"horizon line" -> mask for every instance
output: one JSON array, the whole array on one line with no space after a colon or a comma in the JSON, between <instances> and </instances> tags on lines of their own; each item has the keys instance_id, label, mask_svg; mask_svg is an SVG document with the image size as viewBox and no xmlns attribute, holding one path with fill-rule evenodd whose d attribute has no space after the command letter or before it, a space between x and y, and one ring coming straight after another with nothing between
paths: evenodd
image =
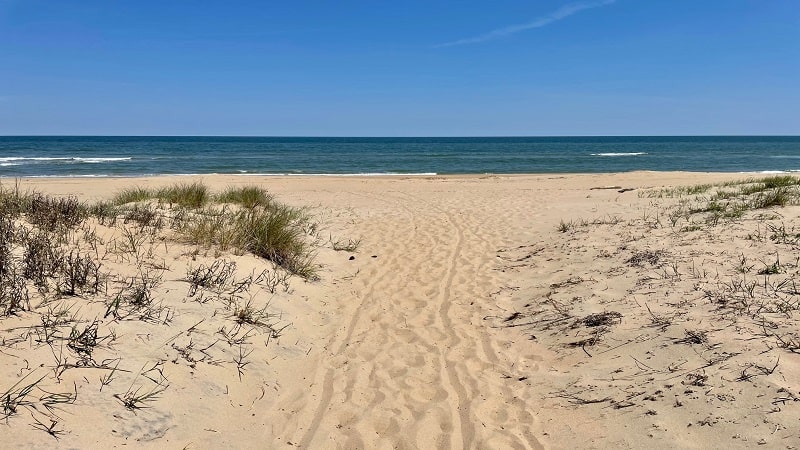
<instances>
[{"instance_id":1,"label":"horizon line","mask_svg":"<svg viewBox=\"0 0 800 450\"><path fill-rule=\"evenodd\" d=\"M178 138L182 137L189 138L195 137L218 138L357 138L361 139L376 138L410 139L419 138L570 138L613 137L800 137L800 133L796 134L783 134L778 134L610 134L606 135L600 134L530 135L414 135L284 135L229 134L112 134L0 134L0 138L19 137L123 137Z\"/></svg>"}]
</instances>

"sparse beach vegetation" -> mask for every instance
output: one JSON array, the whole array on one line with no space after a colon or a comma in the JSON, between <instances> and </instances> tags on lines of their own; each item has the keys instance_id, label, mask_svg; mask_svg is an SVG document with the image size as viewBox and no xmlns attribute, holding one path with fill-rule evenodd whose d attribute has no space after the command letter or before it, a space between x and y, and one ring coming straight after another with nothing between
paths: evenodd
<instances>
[{"instance_id":1,"label":"sparse beach vegetation","mask_svg":"<svg viewBox=\"0 0 800 450\"><path fill-rule=\"evenodd\" d=\"M252 361L247 358L254 352L252 339L263 333L268 341L279 338L288 325L271 308L269 300L281 290L288 294L292 276L316 280L315 245L320 241L308 232L317 228L307 210L280 204L263 188L245 186L214 194L202 183L177 184L153 190L138 187L121 190L108 201L84 203L73 197L57 197L22 190L17 182L11 189L0 184L0 321L11 324L0 337L0 352L29 352L18 380L7 378L0 385L0 417L12 422L24 411L33 415L33 427L57 439L65 433L58 410L82 396L105 395L104 387L128 381L128 388L111 395L126 409L132 412L155 405L168 388L163 357L147 363L135 374L116 346L121 344L116 329L124 323L137 324L139 340L153 327L173 327L182 311L164 297L178 282L190 286L185 298L195 300L200 316L194 325L174 338L192 335L188 343L169 345L176 353L174 362L183 361L193 367L200 362L221 366L229 365L240 380ZM267 267L241 277L233 260L218 257L229 250L234 258L249 255L269 263ZM167 260L184 259L188 265L213 249L212 261L175 277ZM200 331L203 323L218 315L231 318L234 325L229 329ZM82 381L87 368L101 373L94 390L87 391Z\"/></svg>"},{"instance_id":2,"label":"sparse beach vegetation","mask_svg":"<svg viewBox=\"0 0 800 450\"><path fill-rule=\"evenodd\" d=\"M712 184L701 184L693 186L652 189L640 192L639 197L658 199L678 199L677 203L669 208L668 215L673 227L680 225L685 231L695 231L697 227L695 217L702 216L702 221L708 224L715 225L723 221L729 221L741 218L746 212L790 205L800 204L800 178L788 175L777 175L757 178L751 178Z\"/></svg>"},{"instance_id":3,"label":"sparse beach vegetation","mask_svg":"<svg viewBox=\"0 0 800 450\"><path fill-rule=\"evenodd\" d=\"M795 226L800 202L800 178L781 175L640 191L636 208L644 209L644 214L628 213L621 227L585 219L561 220L551 233L550 252L541 254L559 262L552 276L557 280L525 291L525 306L493 318L496 327L522 329L583 371L582 381L564 385L551 395L576 406L602 404L646 417L665 412L659 406L665 396L675 400L663 403L664 408L684 408L687 414L705 418L693 423L706 426L741 420L753 401L764 411L775 413L792 398L794 366L786 366L787 354L800 352L800 278L800 259L796 255L800 234ZM694 394L697 386L728 403L728 411L709 420L703 395ZM764 416L764 422L770 421L773 430L786 428L792 419ZM605 386L601 397L591 394L597 383ZM503 251L504 261L519 261L514 256Z\"/></svg>"},{"instance_id":4,"label":"sparse beach vegetation","mask_svg":"<svg viewBox=\"0 0 800 450\"><path fill-rule=\"evenodd\" d=\"M297 412L270 412L320 395L327 376L338 386L358 372L345 366L347 351L358 350L367 363L386 368L407 353L422 362L433 349L389 335L410 326L427 339L442 339L438 331L452 328L461 338L454 348L465 350L480 339L490 345L498 334L510 347L496 346L498 380L474 386L503 399L504 389L531 400L516 404L496 402L509 413L531 412L531 406L561 414L552 423L580 413L604 427L624 418L630 426L623 432L651 430L654 418L685 421L700 442L723 433L739 433L751 443L765 436L771 443L791 440L789 429L798 416L793 353L800 353L800 302L796 182L768 177L725 183L707 183L680 196L649 196L652 190L584 192L581 184L521 177L485 181L502 203L490 204L487 193L468 182L458 200L442 193L426 205L417 204L422 195L441 188L440 180L401 183L378 180L371 185L406 190L378 199L359 182L322 179L323 188L347 186L353 196L326 196L314 210L283 206L264 190L208 189L205 203L190 207L158 198L159 187L128 202L76 203L68 196L49 218L39 209L35 224L29 220L33 193L2 191L0 238L2 352L7 362L0 388L0 411L11 430L38 442L60 439L63 445L88 439L75 418L106 414L99 422L117 443L138 438L187 443L199 422L211 440L255 416L281 420ZM325 263L311 265L327 282L308 284L286 258L295 237L304 244L298 253ZM183 404L202 410L206 405L237 419L227 430L200 416L177 417ZM323 367L309 391L307 380L292 380L297 367ZM338 332L356 310L360 315L352 336ZM620 184L653 182L637 175L617 175ZM553 185L566 190L570 203L549 197ZM531 227L531 197L544 202ZM327 404L304 414L308 419L329 410ZM359 329L383 337L377 347ZM346 238L352 223L364 240ZM291 227L295 234L273 233L270 227ZM324 238L319 238L318 216L325 217ZM343 254L368 246L367 256ZM292 429L280 438L296 443ZM530 197L519 197L520 187L530 188ZM437 375L441 365L421 366ZM486 378L466 370L478 384ZM710 175L699 180L723 179L723 175ZM504 330L488 331L475 322ZM468 363L480 355L464 353ZM452 273L452 284L440 284Z\"/></svg>"}]
</instances>

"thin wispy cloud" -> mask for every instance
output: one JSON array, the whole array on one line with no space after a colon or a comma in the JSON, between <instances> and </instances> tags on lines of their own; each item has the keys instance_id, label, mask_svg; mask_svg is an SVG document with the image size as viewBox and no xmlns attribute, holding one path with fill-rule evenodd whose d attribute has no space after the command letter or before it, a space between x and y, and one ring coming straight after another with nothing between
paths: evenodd
<instances>
[{"instance_id":1,"label":"thin wispy cloud","mask_svg":"<svg viewBox=\"0 0 800 450\"><path fill-rule=\"evenodd\" d=\"M508 26L501 28L476 36L436 45L437 48L479 43L488 41L504 37L524 31L543 27L550 24L566 18L585 10L596 8L612 4L617 0L603 0L602 1L574 3L565 6L547 15L538 18L528 23Z\"/></svg>"}]
</instances>

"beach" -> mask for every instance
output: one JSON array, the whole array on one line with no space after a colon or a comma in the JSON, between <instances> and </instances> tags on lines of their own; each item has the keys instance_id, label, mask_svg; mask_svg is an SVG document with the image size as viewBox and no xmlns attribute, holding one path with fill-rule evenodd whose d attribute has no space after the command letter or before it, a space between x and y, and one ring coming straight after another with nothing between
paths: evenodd
<instances>
[{"instance_id":1,"label":"beach","mask_svg":"<svg viewBox=\"0 0 800 450\"><path fill-rule=\"evenodd\" d=\"M253 276L247 290L236 291L233 281L215 291L199 283L191 295L190 273L222 261L235 262L230 281L277 269L268 261L248 253L157 238L140 241L141 251L120 250L128 224L94 228L102 237L93 252L101 270L136 278L131 266L160 278L152 294L162 309L153 320L128 320L110 315L102 299L114 295L115 287L94 295L63 295L44 304L32 290L32 306L1 319L0 392L19 400L13 413L6 407L4 448L345 448L753 448L796 448L800 443L796 425L800 417L800 368L796 289L799 208L791 204L754 206L734 212L710 201L712 194L738 188L718 183L766 177L756 174L641 171L607 174L298 177L221 175L136 178L30 178L17 180L19 188L91 202L107 200L122 189L201 182L216 193L232 186L257 186L313 218L306 231L314 246L315 280L291 275L275 284ZM41 338L43 316L60 309L69 311L62 338L97 321L98 336L114 336L97 346L89 368L73 346ZM234 320L249 299L263 315L261 323ZM675 187L719 184L705 190L675 191ZM43 377L34 390L21 394L18 387ZM54 393L66 400L44 406ZM2 188L14 188L14 179L3 179Z\"/></svg>"}]
</instances>

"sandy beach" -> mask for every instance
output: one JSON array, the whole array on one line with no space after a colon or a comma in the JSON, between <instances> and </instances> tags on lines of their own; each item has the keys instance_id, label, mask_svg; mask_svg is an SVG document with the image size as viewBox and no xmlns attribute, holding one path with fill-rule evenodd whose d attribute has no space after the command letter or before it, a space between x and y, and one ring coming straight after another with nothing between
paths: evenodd
<instances>
[{"instance_id":1,"label":"sandy beach","mask_svg":"<svg viewBox=\"0 0 800 450\"><path fill-rule=\"evenodd\" d=\"M100 238L91 253L109 279L105 292L91 295L43 295L31 287L31 307L0 319L0 393L4 393L3 448L305 448L309 449L466 448L788 448L800 447L800 359L798 258L800 207L786 205L713 216L715 208L695 208L725 186L697 193L674 191L675 187L743 180L764 175L633 172L620 174L379 177L277 177L219 176L134 178L40 178L19 180L19 188L91 202L106 200L125 187L156 187L200 181L214 191L251 184L267 189L277 200L309 212L318 280L289 275L273 285L262 276L237 292L235 282L270 269L276 278L282 273L267 260L245 253L156 238L143 239L135 252L123 246L129 224L92 228ZM145 321L108 316L107 298L134 273L132 267L159 279L151 294L161 309ZM215 290L202 285L192 292L189 273L219 261L232 265L230 277ZM68 337L94 324L98 342L89 365ZM265 314L263 324L236 323L236 308L249 301ZM63 339L47 339L44 317L60 316L68 317L55 328ZM82 234L74 238L87 251L92 247ZM29 393L19 388L42 378ZM15 180L5 179L1 186L13 189Z\"/></svg>"}]
</instances>

